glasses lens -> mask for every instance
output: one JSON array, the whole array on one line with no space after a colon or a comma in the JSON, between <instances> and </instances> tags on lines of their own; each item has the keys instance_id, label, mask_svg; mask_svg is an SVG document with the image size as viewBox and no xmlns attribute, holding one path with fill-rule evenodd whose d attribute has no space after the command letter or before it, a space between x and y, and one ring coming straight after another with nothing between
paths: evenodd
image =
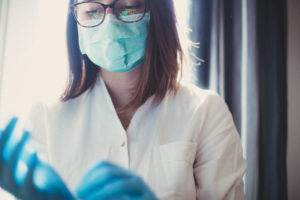
<instances>
[{"instance_id":1,"label":"glasses lens","mask_svg":"<svg viewBox=\"0 0 300 200\"><path fill-rule=\"evenodd\" d=\"M145 11L145 0L118 0L115 5L115 13L119 19L125 22L135 22L140 20L143 18Z\"/></svg>"},{"instance_id":2,"label":"glasses lens","mask_svg":"<svg viewBox=\"0 0 300 200\"><path fill-rule=\"evenodd\" d=\"M74 13L77 19L77 20L82 26L91 27L95 26L101 23L104 17L104 9L102 5L97 3L81 3L83 4L78 4L74 6Z\"/></svg>"}]
</instances>

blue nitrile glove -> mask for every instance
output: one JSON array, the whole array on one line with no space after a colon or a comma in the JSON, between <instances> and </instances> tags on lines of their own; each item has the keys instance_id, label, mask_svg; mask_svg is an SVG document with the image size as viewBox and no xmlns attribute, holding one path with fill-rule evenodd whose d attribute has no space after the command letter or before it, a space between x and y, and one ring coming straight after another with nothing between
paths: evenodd
<instances>
[{"instance_id":1,"label":"blue nitrile glove","mask_svg":"<svg viewBox=\"0 0 300 200\"><path fill-rule=\"evenodd\" d=\"M76 192L79 198L89 200L98 199L105 200L109 199L128 200L158 200L153 193L144 182L140 177L127 170L120 167L107 162L101 162L95 166L85 175L77 188Z\"/></svg>"},{"instance_id":2,"label":"blue nitrile glove","mask_svg":"<svg viewBox=\"0 0 300 200\"><path fill-rule=\"evenodd\" d=\"M0 187L19 198L25 200L55 200L71 200L75 199L69 191L57 173L47 164L43 162L38 158L36 152L31 147L29 143L30 140L29 133L20 129L18 132L17 127L17 118L13 118L4 130L0 130Z\"/></svg>"}]
</instances>

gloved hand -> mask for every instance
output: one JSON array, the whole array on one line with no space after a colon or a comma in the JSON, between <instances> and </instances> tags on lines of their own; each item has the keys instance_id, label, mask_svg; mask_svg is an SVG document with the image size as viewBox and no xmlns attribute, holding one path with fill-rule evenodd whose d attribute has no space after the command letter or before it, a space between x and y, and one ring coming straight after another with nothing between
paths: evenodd
<instances>
[{"instance_id":1,"label":"gloved hand","mask_svg":"<svg viewBox=\"0 0 300 200\"><path fill-rule=\"evenodd\" d=\"M4 130L0 130L0 187L19 198L26 200L33 200L37 199L46 200L71 200L75 199L69 191L57 173L47 164L41 161L37 156L36 152L31 149L29 144L30 138L28 132L20 130L21 131L16 130L17 118L13 118Z\"/></svg>"},{"instance_id":2,"label":"gloved hand","mask_svg":"<svg viewBox=\"0 0 300 200\"><path fill-rule=\"evenodd\" d=\"M95 166L85 175L77 188L76 192L79 198L89 200L98 199L105 200L109 199L128 200L157 200L157 199L150 189L147 186L140 177L127 170L107 162L101 162Z\"/></svg>"}]
</instances>

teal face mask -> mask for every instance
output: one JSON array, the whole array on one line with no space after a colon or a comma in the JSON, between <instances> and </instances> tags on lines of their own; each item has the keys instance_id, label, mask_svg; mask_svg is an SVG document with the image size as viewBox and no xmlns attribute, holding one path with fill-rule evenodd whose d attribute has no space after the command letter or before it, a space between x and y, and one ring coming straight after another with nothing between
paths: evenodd
<instances>
[{"instance_id":1,"label":"teal face mask","mask_svg":"<svg viewBox=\"0 0 300 200\"><path fill-rule=\"evenodd\" d=\"M80 50L82 54L86 54L93 63L111 72L127 72L139 66L144 59L146 46L146 42L148 31L148 27L150 19L150 13L147 13L142 20L134 23L125 23L116 19L115 16L110 14L106 16L105 21L99 26L91 28L85 28L78 25L79 41Z\"/></svg>"}]
</instances>

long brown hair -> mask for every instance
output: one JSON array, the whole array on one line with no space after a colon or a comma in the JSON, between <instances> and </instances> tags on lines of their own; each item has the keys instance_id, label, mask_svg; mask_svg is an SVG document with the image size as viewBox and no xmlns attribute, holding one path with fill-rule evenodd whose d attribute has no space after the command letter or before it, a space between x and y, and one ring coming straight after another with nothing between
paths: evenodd
<instances>
[{"instance_id":1,"label":"long brown hair","mask_svg":"<svg viewBox=\"0 0 300 200\"><path fill-rule=\"evenodd\" d=\"M181 78L184 54L180 43L179 36L176 25L176 18L174 9L173 0L145 0L150 11L151 15L146 46L146 52L143 64L142 71L139 82L136 87L136 89L129 103L122 108L117 109L118 112L122 112L132 108L137 108L145 102L150 96L154 95L158 103L164 98L168 91L176 93L179 87L177 78ZM76 98L95 85L100 72L99 67L92 63L86 55L81 55L78 42L78 34L76 21L70 13L68 17L67 34L67 39L69 59L70 69L68 83L64 93L61 98L63 102ZM70 5L74 2L71 0Z\"/></svg>"}]
</instances>

